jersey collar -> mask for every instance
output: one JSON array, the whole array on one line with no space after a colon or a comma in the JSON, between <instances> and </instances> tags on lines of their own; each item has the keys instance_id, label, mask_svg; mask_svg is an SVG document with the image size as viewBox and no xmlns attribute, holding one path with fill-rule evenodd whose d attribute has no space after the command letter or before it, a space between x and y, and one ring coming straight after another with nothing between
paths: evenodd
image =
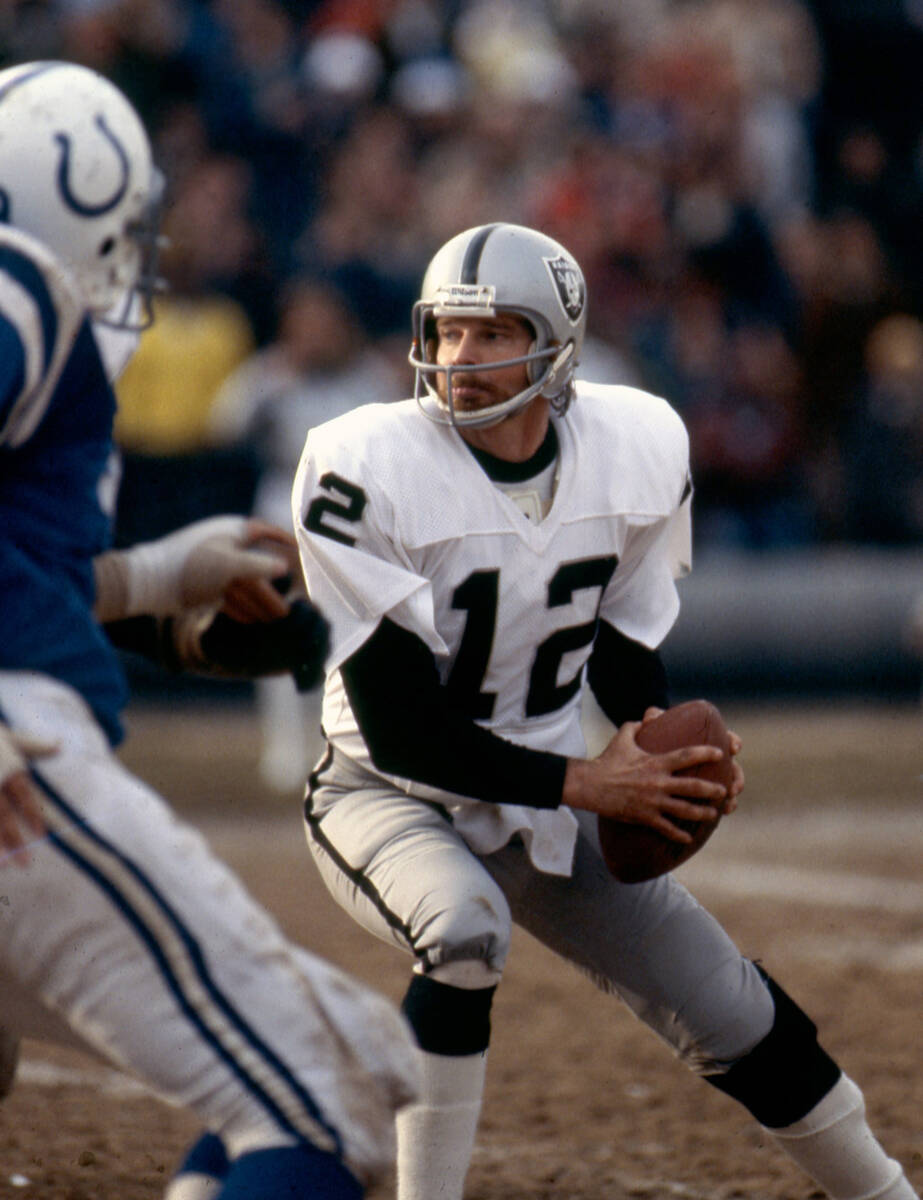
<instances>
[{"instance_id":1,"label":"jersey collar","mask_svg":"<svg viewBox=\"0 0 923 1200\"><path fill-rule=\"evenodd\" d=\"M514 462L498 458L488 452L465 443L468 449L492 481L499 483L517 483L529 480L540 474L554 461L558 453L559 443L553 422L549 421L547 433L541 445L529 459L521 462Z\"/></svg>"}]
</instances>

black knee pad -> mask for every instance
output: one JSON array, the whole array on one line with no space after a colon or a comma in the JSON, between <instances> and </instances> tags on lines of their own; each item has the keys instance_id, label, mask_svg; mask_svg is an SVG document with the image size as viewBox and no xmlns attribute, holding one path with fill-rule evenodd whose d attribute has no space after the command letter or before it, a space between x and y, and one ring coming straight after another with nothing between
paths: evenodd
<instances>
[{"instance_id":1,"label":"black knee pad","mask_svg":"<svg viewBox=\"0 0 923 1200\"><path fill-rule=\"evenodd\" d=\"M472 990L455 987L414 973L402 1004L402 1012L409 1022L422 1049L431 1053L449 1056L462 1056L483 1052L488 1048L490 1036L490 1011L496 986Z\"/></svg>"},{"instance_id":2,"label":"black knee pad","mask_svg":"<svg viewBox=\"0 0 923 1200\"><path fill-rule=\"evenodd\" d=\"M758 968L774 1000L775 1012L774 1024L766 1037L724 1074L707 1076L707 1082L743 1104L762 1125L771 1128L783 1128L801 1119L827 1094L840 1078L840 1068L818 1043L816 1026L804 1012L762 968Z\"/></svg>"}]
</instances>

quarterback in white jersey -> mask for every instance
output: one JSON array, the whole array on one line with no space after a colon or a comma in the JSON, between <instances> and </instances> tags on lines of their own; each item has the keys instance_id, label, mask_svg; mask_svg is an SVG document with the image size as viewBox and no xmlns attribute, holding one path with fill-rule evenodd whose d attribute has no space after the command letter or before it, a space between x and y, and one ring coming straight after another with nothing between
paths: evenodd
<instances>
[{"instance_id":1,"label":"quarterback in white jersey","mask_svg":"<svg viewBox=\"0 0 923 1200\"><path fill-rule=\"evenodd\" d=\"M322 718L328 749L310 777L304 813L310 852L333 895L361 924L414 957L404 1008L421 1048L423 1095L398 1115L398 1200L459 1200L477 1128L490 1032L490 1009L516 923L624 1000L692 1069L743 1104L836 1200L911 1200L916 1193L864 1124L861 1092L818 1044L814 1025L770 976L743 957L718 925L670 874L627 886L607 872L596 835L597 813L648 826L677 841L689 840L677 820L714 820L719 802L732 811L744 780L738 767L730 790L680 773L717 755L708 746L648 755L634 741L640 722L668 704L666 676L657 649L678 615L675 577L688 565L690 481L685 427L665 402L640 390L575 381L586 318L585 284L579 265L563 246L533 229L496 223L460 233L435 254L413 315L416 397L407 401L361 408L310 431L295 480L293 514L307 588L332 624ZM600 756L588 760L579 715L587 685L618 730Z\"/></svg>"},{"instance_id":2,"label":"quarterback in white jersey","mask_svg":"<svg viewBox=\"0 0 923 1200\"><path fill-rule=\"evenodd\" d=\"M553 419L555 494L548 516L535 522L519 505L532 503L528 495L485 485L484 470L462 439L419 417L414 401L364 407L312 432L298 487L315 498L307 505L304 541L319 568L309 572L313 599L332 615L333 645L322 722L330 743L354 761L376 770L337 669L386 616L417 636L433 652L442 684L463 712L478 714L480 727L515 744L567 756L584 757L580 683L600 619L636 641L655 647L672 625L679 605L673 579L673 547L688 518L687 444L684 426L663 401L633 389L577 384L578 402L566 420ZM461 775L458 787L431 788L418 779L392 779L404 790L448 804L457 827L476 851L489 854L522 832L535 867L569 875L577 824L570 808L514 804L515 790L496 805L444 794L464 791ZM362 513L354 520L337 504L352 487L363 493ZM527 779L513 779L512 785L521 792ZM450 491L460 503L445 503Z\"/></svg>"},{"instance_id":3,"label":"quarterback in white jersey","mask_svg":"<svg viewBox=\"0 0 923 1200\"><path fill-rule=\"evenodd\" d=\"M13 1084L17 1038L29 1036L78 1046L135 1075L159 1095L193 1109L208 1130L167 1192L171 1200L276 1200L282 1196L354 1200L392 1165L394 1112L415 1093L416 1066L410 1032L391 1004L289 942L204 842L116 758L125 685L114 644L130 646L179 664L227 674L296 669L307 686L323 655L323 619L302 600L283 598L273 585L295 562L292 536L238 516L206 518L164 538L122 551L108 549L115 496L112 369L133 345L156 227L159 182L142 122L121 93L102 76L72 64L41 61L0 71L0 605L0 868L9 912L0 923L0 1097Z\"/></svg>"}]
</instances>

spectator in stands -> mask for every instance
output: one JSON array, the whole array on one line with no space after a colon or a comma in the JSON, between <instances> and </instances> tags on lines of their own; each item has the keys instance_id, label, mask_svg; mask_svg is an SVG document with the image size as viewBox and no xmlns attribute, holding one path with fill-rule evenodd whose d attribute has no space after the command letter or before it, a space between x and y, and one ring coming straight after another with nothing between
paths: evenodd
<instances>
[{"instance_id":1,"label":"spectator in stands","mask_svg":"<svg viewBox=\"0 0 923 1200\"><path fill-rule=\"evenodd\" d=\"M219 271L218 291L243 306L258 346L276 335L276 292L293 270L321 271L342 287L369 334L391 357L405 340L404 316L429 255L457 228L500 218L537 225L575 249L590 279L594 333L640 372L642 384L691 406L704 375L677 369L672 340L681 335L687 368L743 322L778 328L797 361L806 396L794 451L820 505L815 538L846 537L845 429L865 373L863 349L875 325L892 314L923 318L923 259L917 225L923 186L920 107L909 103L923 32L902 0L861 6L802 0L627 0L608 6L581 0L556 5L396 0L11 0L0 8L0 63L59 56L90 63L120 83L147 119L177 188L167 205L186 206L186 186L216 154L248 176L244 216L250 249ZM204 244L221 251L240 242L207 229ZM707 341L698 352L689 344L698 328Z\"/></svg>"},{"instance_id":2,"label":"spectator in stands","mask_svg":"<svg viewBox=\"0 0 923 1200\"><path fill-rule=\"evenodd\" d=\"M230 281L246 270L257 236L246 214L247 173L240 159L212 155L191 171L172 201L164 228L169 241L161 263L171 289L155 301L157 320L142 336L137 352L118 382L119 410L114 433L124 456L124 475L116 531L120 542L152 537L198 517L221 511L246 511L251 503L257 468L251 453L211 455L208 434L209 411L222 382L255 348L254 331L245 309L226 292Z\"/></svg>"},{"instance_id":3,"label":"spectator in stands","mask_svg":"<svg viewBox=\"0 0 923 1200\"><path fill-rule=\"evenodd\" d=\"M722 330L723 336L716 345L716 370L710 389L684 412L692 445L699 547L756 550L787 548L805 544L814 538L813 499L799 454L803 443L803 382L796 358L780 327L753 321Z\"/></svg>"},{"instance_id":4,"label":"spectator in stands","mask_svg":"<svg viewBox=\"0 0 923 1200\"><path fill-rule=\"evenodd\" d=\"M923 322L904 313L887 316L874 327L864 346L865 376L844 428L843 449L847 503L846 535L851 541L918 546L923 542Z\"/></svg>"},{"instance_id":5,"label":"spectator in stands","mask_svg":"<svg viewBox=\"0 0 923 1200\"><path fill-rule=\"evenodd\" d=\"M225 284L244 268L256 236L245 214L246 171L237 159L211 157L197 167L173 202L165 229L168 242L160 264L170 281L169 292L157 299L157 322L143 335L137 354L120 379L120 413L115 432L122 448L169 455L199 450L205 445L209 408L222 381L254 348L254 332L243 308L226 294Z\"/></svg>"}]
</instances>

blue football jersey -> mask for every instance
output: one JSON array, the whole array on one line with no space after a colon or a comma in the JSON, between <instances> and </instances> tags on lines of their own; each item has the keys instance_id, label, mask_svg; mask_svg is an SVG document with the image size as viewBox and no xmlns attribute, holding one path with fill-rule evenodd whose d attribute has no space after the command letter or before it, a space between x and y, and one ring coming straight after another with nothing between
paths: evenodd
<instances>
[{"instance_id":1,"label":"blue football jersey","mask_svg":"<svg viewBox=\"0 0 923 1200\"><path fill-rule=\"evenodd\" d=\"M122 737L119 716L128 694L119 659L93 615L94 589L92 559L110 545L115 491L112 429L116 403L87 313L62 267L39 242L0 224L0 614L0 669L45 672L80 691L114 743Z\"/></svg>"}]
</instances>

